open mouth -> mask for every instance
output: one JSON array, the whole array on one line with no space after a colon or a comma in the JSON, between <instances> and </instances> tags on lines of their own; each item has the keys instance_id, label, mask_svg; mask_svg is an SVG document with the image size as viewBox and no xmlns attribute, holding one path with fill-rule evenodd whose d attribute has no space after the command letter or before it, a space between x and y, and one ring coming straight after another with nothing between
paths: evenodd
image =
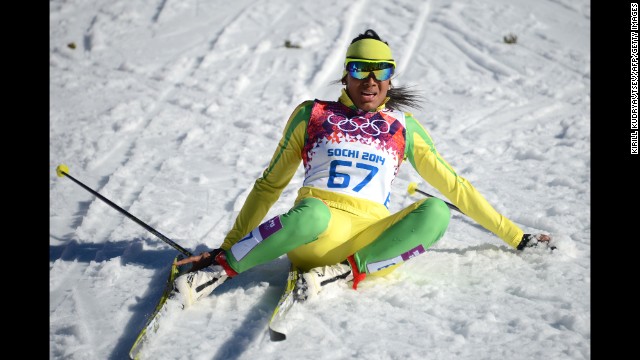
<instances>
[{"instance_id":1,"label":"open mouth","mask_svg":"<svg viewBox=\"0 0 640 360\"><path fill-rule=\"evenodd\" d=\"M378 93L370 92L363 91L362 93L361 91L361 97L366 100L369 101L373 100L377 94Z\"/></svg>"}]
</instances>

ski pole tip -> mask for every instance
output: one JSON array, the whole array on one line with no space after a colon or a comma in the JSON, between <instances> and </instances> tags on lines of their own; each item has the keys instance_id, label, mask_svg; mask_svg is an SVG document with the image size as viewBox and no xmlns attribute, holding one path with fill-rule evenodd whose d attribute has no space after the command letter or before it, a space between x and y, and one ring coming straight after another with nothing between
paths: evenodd
<instances>
[{"instance_id":1,"label":"ski pole tip","mask_svg":"<svg viewBox=\"0 0 640 360\"><path fill-rule=\"evenodd\" d=\"M67 166L63 164L60 164L56 169L56 173L58 177L62 177L66 174L68 174L69 170Z\"/></svg>"},{"instance_id":2,"label":"ski pole tip","mask_svg":"<svg viewBox=\"0 0 640 360\"><path fill-rule=\"evenodd\" d=\"M415 182L411 182L408 187L407 190L410 195L414 194L416 191L417 187L417 183Z\"/></svg>"}]
</instances>

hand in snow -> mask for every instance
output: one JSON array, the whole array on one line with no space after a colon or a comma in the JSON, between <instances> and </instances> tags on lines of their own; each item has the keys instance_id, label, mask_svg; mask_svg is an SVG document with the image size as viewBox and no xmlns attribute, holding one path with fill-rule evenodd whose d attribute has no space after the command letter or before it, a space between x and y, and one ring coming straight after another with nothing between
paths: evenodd
<instances>
[{"instance_id":1,"label":"hand in snow","mask_svg":"<svg viewBox=\"0 0 640 360\"><path fill-rule=\"evenodd\" d=\"M183 259L174 263L177 265L182 265L191 263L192 266L189 272L193 272L206 267L212 264L216 255L223 250L221 249L216 249L210 252L203 252L198 255L194 255Z\"/></svg>"},{"instance_id":2,"label":"hand in snow","mask_svg":"<svg viewBox=\"0 0 640 360\"><path fill-rule=\"evenodd\" d=\"M537 247L539 243L544 245L552 250L556 249L556 247L551 245L550 242L552 239L550 235L544 234L524 234L520 243L517 247L518 250L523 250L528 247Z\"/></svg>"}]
</instances>

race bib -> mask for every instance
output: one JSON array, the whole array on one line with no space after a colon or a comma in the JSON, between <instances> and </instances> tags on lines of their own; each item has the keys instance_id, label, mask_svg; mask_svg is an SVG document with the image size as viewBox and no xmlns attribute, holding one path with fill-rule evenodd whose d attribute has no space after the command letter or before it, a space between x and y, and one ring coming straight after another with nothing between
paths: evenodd
<instances>
[{"instance_id":1,"label":"race bib","mask_svg":"<svg viewBox=\"0 0 640 360\"><path fill-rule=\"evenodd\" d=\"M384 111L359 114L340 103L315 101L307 130L308 139L302 154L305 171L304 185L325 189L371 200L389 206L391 185L397 173L404 155L405 137L404 113L396 111Z\"/></svg>"}]
</instances>

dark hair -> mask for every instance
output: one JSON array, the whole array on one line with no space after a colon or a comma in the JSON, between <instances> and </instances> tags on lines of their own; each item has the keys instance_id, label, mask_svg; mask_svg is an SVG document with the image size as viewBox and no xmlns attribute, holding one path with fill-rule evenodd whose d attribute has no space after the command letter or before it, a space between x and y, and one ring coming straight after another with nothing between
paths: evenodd
<instances>
[{"instance_id":1,"label":"dark hair","mask_svg":"<svg viewBox=\"0 0 640 360\"><path fill-rule=\"evenodd\" d=\"M419 92L415 91L410 87L404 86L394 86L389 88L387 95L390 99L386 104L388 108L402 111L405 107L408 108L421 109L424 98ZM373 29L368 29L362 34L360 34L351 41L351 44L362 39L373 39L378 40L388 45L388 42L382 40L378 34ZM344 77L339 80L332 81L331 83L336 84L343 83L347 80Z\"/></svg>"},{"instance_id":2,"label":"dark hair","mask_svg":"<svg viewBox=\"0 0 640 360\"><path fill-rule=\"evenodd\" d=\"M364 33L365 34L360 34L351 41L351 45L352 44L357 41L370 38L373 39L378 40L388 45L388 42L382 40L379 36L375 31L371 29L367 29Z\"/></svg>"}]
</instances>

